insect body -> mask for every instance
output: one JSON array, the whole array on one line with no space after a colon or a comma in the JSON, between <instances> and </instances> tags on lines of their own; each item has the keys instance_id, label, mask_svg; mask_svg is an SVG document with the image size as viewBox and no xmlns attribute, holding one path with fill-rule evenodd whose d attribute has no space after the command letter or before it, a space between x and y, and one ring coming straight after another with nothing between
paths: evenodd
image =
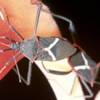
<instances>
[{"instance_id":1,"label":"insect body","mask_svg":"<svg viewBox=\"0 0 100 100\"><path fill-rule=\"evenodd\" d=\"M0 65L0 79L1 79L12 69L16 72L19 78L19 82L21 82L21 80L23 80L25 84L30 85L31 79L32 63L36 61L36 60L45 61L55 61L60 60L64 58L68 58L69 60L69 64L73 65L72 66L72 70L69 72L71 72L75 71L80 79L82 80L82 82L85 86L88 91L89 91L90 95L85 97L91 97L92 95L92 93L89 88L86 84L86 82L92 83L90 82L93 81L94 81L94 76L96 67L96 63L94 61L93 63L91 59L90 58L88 62L88 57L85 56L87 56L85 52L81 50L78 51L79 48L77 48L69 43L66 39L62 38L52 38L54 37L47 38L43 38L39 37L37 38L34 34L33 37L30 39L24 39L23 36L22 37L8 21L7 24L11 31L10 30L11 34L13 30L13 34L9 35L11 36L6 36L6 34L2 34L0 37L1 40L2 38L2 42L0 42L2 48L0 50L1 54L4 53L11 51L11 57L8 57L8 61L4 61L4 65L3 62L1 67ZM29 59L29 64L27 76L27 80L24 79L20 74L20 72L18 68L17 62L21 59L24 58L22 57L27 57L25 58ZM57 71L50 70L46 70L44 65L43 64L42 68L39 66L37 67L41 68L41 71L43 71L48 79L49 81L49 77L51 80L51 77L48 76L52 74L54 75L57 75L57 73L63 74L61 72ZM53 14L54 16L62 19L68 22L69 22L69 29L72 31L70 32L74 32L74 28L71 21L69 19L65 19L64 17ZM35 33L37 32L37 28L39 19L40 12L41 10L41 6L39 6L39 9L37 15L35 27ZM13 35L16 34L15 39L14 41L13 39ZM55 81L59 83L57 79L55 77ZM90 64L93 65L93 69L91 66L89 66ZM13 68L14 65L16 65L16 68ZM64 75L68 74L65 71ZM45 11L44 8L43 11ZM13 64L10 63L14 62L13 63ZM12 39L11 37L12 35Z\"/></svg>"}]
</instances>

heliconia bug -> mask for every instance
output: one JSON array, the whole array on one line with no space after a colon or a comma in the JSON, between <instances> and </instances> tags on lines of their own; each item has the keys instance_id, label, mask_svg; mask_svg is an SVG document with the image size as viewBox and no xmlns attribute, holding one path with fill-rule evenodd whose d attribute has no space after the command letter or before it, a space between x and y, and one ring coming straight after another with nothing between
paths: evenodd
<instances>
[{"instance_id":1,"label":"heliconia bug","mask_svg":"<svg viewBox=\"0 0 100 100\"><path fill-rule=\"evenodd\" d=\"M68 63L72 66L72 70L71 70L67 73L75 72L82 82L88 91L90 95L82 96L85 98L89 98L93 96L93 94L86 82L90 83L91 85L92 86L93 86L95 79L96 76L95 76L99 68L99 63L97 68L96 66L98 65L89 57L88 57L84 50L82 50L79 46L70 44L67 39L63 38L53 37L44 38L38 37L36 36L37 30L38 25L41 12L42 11L49 14L49 13L53 15L55 17L62 19L67 22L69 23L69 29L71 33L74 33L75 31L74 25L73 25L72 21L66 18L56 14L49 12L46 10L42 8L42 3L40 2L35 4L38 6L37 12L35 26L33 34L31 38L29 39L24 39L24 37L10 24L9 19L6 18L6 22L5 19L1 11L0 14L0 19L1 17L0 24L0 80L4 78L6 76L9 71L13 69L15 71L19 78L19 82L23 82L22 81L27 85L30 85L31 81L31 75L32 67L32 63L35 62L36 64L40 69L46 77L54 90L57 97L57 100L61 100L58 94L56 89L53 85L52 81L62 89L62 87L58 84L60 84L60 80L58 80L57 75L65 75L66 77L67 72L63 72L51 70L46 70L45 66L43 62L44 61L55 61L60 60L64 58L68 59ZM20 71L18 67L17 62L23 58L24 57L26 57L29 61L28 71L27 76L27 80L26 80L21 76ZM38 63L38 61L40 61L43 63ZM16 66L15 68L13 67ZM6 60L5 58L6 56Z\"/></svg>"}]
</instances>

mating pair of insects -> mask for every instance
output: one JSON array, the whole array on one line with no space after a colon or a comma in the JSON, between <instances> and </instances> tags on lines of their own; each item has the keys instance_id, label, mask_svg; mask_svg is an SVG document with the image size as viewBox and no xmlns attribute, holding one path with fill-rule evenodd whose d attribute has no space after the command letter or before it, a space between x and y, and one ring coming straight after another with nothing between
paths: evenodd
<instances>
[{"instance_id":1,"label":"mating pair of insects","mask_svg":"<svg viewBox=\"0 0 100 100\"><path fill-rule=\"evenodd\" d=\"M37 64L36 61L36 60L45 61L55 61L60 60L67 57L69 60L69 64L73 65L72 66L72 71L76 72L77 76L78 76L85 87L88 91L89 93L90 94L83 97L89 98L93 96L93 94L89 87L88 88L87 82L91 84L91 86L94 84L97 74L99 67L99 63L98 65L93 61L87 55L79 46L75 45L74 46L69 43L66 39L62 38L53 38L55 37L45 38L38 37L36 36L39 20L41 11L52 14L55 17L62 19L67 22L69 23L69 29L72 34L75 32L75 29L73 24L71 20L62 16L49 12L42 8L42 3L38 3L37 6L38 6L36 18L35 26L32 38L30 39L24 39L22 35L19 33L17 31L10 23L8 19L6 23L5 21L2 12L0 12L1 21L0 22L1 26L0 31L0 52L1 58L0 60L2 60L0 63L2 63L0 67L0 79L2 79L11 69L15 71L15 72L18 76L19 80L19 82L23 82L22 81L27 85L30 85L31 81L32 69L32 64L34 61L47 78L49 81L48 77L48 73L55 74L68 74L65 72L63 73L59 71L47 70L46 69L43 63L42 67ZM21 58L26 57L28 60L29 58L29 63L27 76L27 80L26 80L21 76L18 64L17 63ZM6 27L6 32L4 32L2 31L3 27L2 29L3 26ZM11 56L12 57L9 57L5 58L5 55L8 55L8 57L10 52ZM8 59L8 61L7 61L3 59ZM7 33L7 30L8 31L10 32ZM16 67L13 66L15 65Z\"/></svg>"}]
</instances>

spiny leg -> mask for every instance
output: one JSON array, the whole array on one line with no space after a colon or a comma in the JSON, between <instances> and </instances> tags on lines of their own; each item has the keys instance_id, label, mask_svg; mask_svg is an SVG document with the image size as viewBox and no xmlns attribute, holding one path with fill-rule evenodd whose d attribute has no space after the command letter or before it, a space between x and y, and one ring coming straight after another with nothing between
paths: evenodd
<instances>
[{"instance_id":1,"label":"spiny leg","mask_svg":"<svg viewBox=\"0 0 100 100\"><path fill-rule=\"evenodd\" d=\"M0 49L0 53L4 53L8 51L12 50L11 45L7 44L3 42L1 42L0 41L1 45L9 47L10 48L4 49ZM5 39L9 42L14 42L16 41L5 36L0 36L0 39ZM16 62L15 56L12 57L14 58L10 58L14 60L17 70L18 70L17 60ZM21 82L20 75L19 71L18 71L19 81L20 82ZM13 60L7 62L6 67L7 65L8 64ZM4 64L4 66L5 66L5 65Z\"/></svg>"},{"instance_id":2,"label":"spiny leg","mask_svg":"<svg viewBox=\"0 0 100 100\"><path fill-rule=\"evenodd\" d=\"M61 19L67 22L68 24L69 22L69 28L68 28L71 33L71 36L74 44L76 41L75 37L74 37L76 32L75 27L72 21L69 19L63 16L50 12L50 14L53 14L51 15L57 18Z\"/></svg>"},{"instance_id":3,"label":"spiny leg","mask_svg":"<svg viewBox=\"0 0 100 100\"><path fill-rule=\"evenodd\" d=\"M3 66L0 70L0 74L2 74L2 73L13 60L14 62L14 58L12 57L16 57L15 58L20 55L20 52L19 52L14 56L10 57L9 59Z\"/></svg>"},{"instance_id":4,"label":"spiny leg","mask_svg":"<svg viewBox=\"0 0 100 100\"><path fill-rule=\"evenodd\" d=\"M23 82L21 81L21 77L19 69L15 56L13 56L14 61L16 66L16 71L19 79L19 83Z\"/></svg>"},{"instance_id":5,"label":"spiny leg","mask_svg":"<svg viewBox=\"0 0 100 100\"><path fill-rule=\"evenodd\" d=\"M36 17L34 25L34 29L32 38L34 39L34 37L36 41L38 44L38 48L40 46L38 41L37 34L37 30L39 22L40 15L42 7L42 3L40 2L38 5L37 14L36 12Z\"/></svg>"},{"instance_id":6,"label":"spiny leg","mask_svg":"<svg viewBox=\"0 0 100 100\"><path fill-rule=\"evenodd\" d=\"M75 37L74 37L76 32L74 24L69 18L63 16L50 12L50 11L43 8L41 10L52 15L53 16L59 19L61 19L67 22L68 24L69 22L69 28L68 28L71 33L72 39L75 44L76 40ZM38 6L40 4L37 3L33 3L36 4Z\"/></svg>"},{"instance_id":7,"label":"spiny leg","mask_svg":"<svg viewBox=\"0 0 100 100\"><path fill-rule=\"evenodd\" d=\"M20 75L21 80L27 85L27 81L24 79L22 75ZM13 71L18 75L17 69L15 68L13 68ZM18 69L19 71L19 68Z\"/></svg>"},{"instance_id":8,"label":"spiny leg","mask_svg":"<svg viewBox=\"0 0 100 100\"><path fill-rule=\"evenodd\" d=\"M85 80L81 79L81 81L84 86L87 90L87 91L89 94L84 96L84 98L92 98L93 96L93 92L92 91L87 84Z\"/></svg>"},{"instance_id":9,"label":"spiny leg","mask_svg":"<svg viewBox=\"0 0 100 100\"><path fill-rule=\"evenodd\" d=\"M19 79L19 83L23 82L22 81L22 79L24 83L27 84L26 80L21 76L20 72L19 67L16 60L17 58L17 57L21 55L19 51L19 53L18 56L13 56L13 59L12 60L14 61L16 68L13 68L13 71L17 74ZM16 55L17 55L17 54L16 53Z\"/></svg>"},{"instance_id":10,"label":"spiny leg","mask_svg":"<svg viewBox=\"0 0 100 100\"><path fill-rule=\"evenodd\" d=\"M23 81L26 85L30 85L31 81L32 69L32 62L30 60L29 62L27 75L27 80L26 80L21 76L17 62L15 57L14 56L15 66L16 64L16 69L13 69L16 73L17 74L19 79L19 83L23 82L20 80L24 80Z\"/></svg>"},{"instance_id":11,"label":"spiny leg","mask_svg":"<svg viewBox=\"0 0 100 100\"><path fill-rule=\"evenodd\" d=\"M10 24L8 16L6 14L7 23L14 32L16 32L17 35L23 40L24 40L23 36ZM0 11L0 16L3 21L5 20L3 13ZM4 14L5 12L3 8Z\"/></svg>"},{"instance_id":12,"label":"spiny leg","mask_svg":"<svg viewBox=\"0 0 100 100\"><path fill-rule=\"evenodd\" d=\"M29 62L27 75L27 79L25 81L25 79L21 74L20 76L18 65L16 69L14 67L13 69L15 73L19 76L19 80L22 80L25 84L29 86L31 84L31 80L32 70L32 62L30 60Z\"/></svg>"},{"instance_id":13,"label":"spiny leg","mask_svg":"<svg viewBox=\"0 0 100 100\"><path fill-rule=\"evenodd\" d=\"M0 49L0 53L4 53L8 51L12 50L12 48L10 44L7 44L3 42L1 42L0 41L1 45L9 47L5 49ZM14 60L17 70L19 79L19 82L21 82L20 75L18 68L17 62L15 56L12 57L14 58L10 58ZM16 41L5 36L0 36L0 39L6 39L7 41L12 43ZM6 64L9 64L9 60L8 63ZM11 61L12 61L12 60L11 59Z\"/></svg>"},{"instance_id":14,"label":"spiny leg","mask_svg":"<svg viewBox=\"0 0 100 100\"><path fill-rule=\"evenodd\" d=\"M20 40L24 40L24 37L17 31L13 25L12 26L9 20L8 15L7 17L7 23L11 29L12 30L22 39Z\"/></svg>"},{"instance_id":15,"label":"spiny leg","mask_svg":"<svg viewBox=\"0 0 100 100\"><path fill-rule=\"evenodd\" d=\"M33 34L34 32L33 37L36 36L38 26L40 15L42 7L42 6L41 2L39 5L38 3L38 9L37 10L35 22L34 30Z\"/></svg>"},{"instance_id":16,"label":"spiny leg","mask_svg":"<svg viewBox=\"0 0 100 100\"><path fill-rule=\"evenodd\" d=\"M33 62L29 61L28 71L27 76L27 85L30 85L31 81L32 69L32 63Z\"/></svg>"},{"instance_id":17,"label":"spiny leg","mask_svg":"<svg viewBox=\"0 0 100 100\"><path fill-rule=\"evenodd\" d=\"M15 62L16 68L13 68L13 70L18 76L20 84L22 81L27 85L30 83L26 82L28 81L24 79L24 78L20 73L18 65L16 59L19 55L20 57L20 51L18 56L13 56L13 59L11 59ZM31 65L29 63L29 69ZM30 72L30 69L29 70Z\"/></svg>"},{"instance_id":18,"label":"spiny leg","mask_svg":"<svg viewBox=\"0 0 100 100\"><path fill-rule=\"evenodd\" d=\"M22 40L24 40L24 38L14 27L10 24L9 24L11 28L21 39Z\"/></svg>"}]
</instances>

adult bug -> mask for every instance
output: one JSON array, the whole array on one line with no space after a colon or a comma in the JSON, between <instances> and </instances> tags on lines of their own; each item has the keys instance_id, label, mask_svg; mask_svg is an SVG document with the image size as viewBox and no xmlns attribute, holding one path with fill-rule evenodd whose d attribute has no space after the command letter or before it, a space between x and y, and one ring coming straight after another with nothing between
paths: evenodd
<instances>
[{"instance_id":1,"label":"adult bug","mask_svg":"<svg viewBox=\"0 0 100 100\"><path fill-rule=\"evenodd\" d=\"M1 79L11 68L12 70L12 66L9 70L8 68L10 67L7 67L10 62L14 61L17 69L18 70L14 69L14 71L18 74L20 83L22 79L28 86L30 84L31 78L32 63L33 61L38 59L39 60L45 60L43 59L54 61L59 59L63 59L62 58L58 58L62 56L58 56L58 54L55 55L51 49L55 47L58 42L63 43L63 44L68 46L67 42L63 42L65 41L62 39L57 38L53 38L41 39L43 38L38 39L35 34L36 34L38 22L39 21L39 17L42 5L38 5L39 8L38 9L36 20L35 28L35 32L33 33L35 33L32 38L27 40L22 37L15 29L14 27L10 25L9 20L7 24L8 24L10 29L11 29L16 33L18 34L15 34L19 36L17 37L21 39L16 40L10 39L12 38L7 37L3 34L1 37L2 40L3 38L3 44L2 42L0 43L4 46L10 47L6 49L1 49L1 53L5 53L9 50L10 50L14 51L15 57L12 53L12 57L8 59L10 60L7 63L6 61L3 67L2 67L0 72L1 74ZM18 59L17 57L22 58L24 56L29 59L29 66L27 78L27 81L21 76L18 68L16 59ZM49 77L50 79L52 76L53 75L48 76L47 72L51 73L55 73L55 72L51 70L47 70L43 69L46 67L41 66L43 67L39 67L43 73L44 73L47 78ZM87 66L79 67L75 67L75 68L74 72L75 70L78 74L79 72L77 71L84 69L82 70L87 69L90 73L90 66L89 68L88 63L84 63L88 66L86 67ZM63 17L53 14L55 16L59 18L65 19L66 21L70 21L70 22L69 26L70 25L69 29L73 32L74 28L71 26L73 26L71 21L67 19L66 19ZM72 50L63 56L64 57L68 57L72 55L74 52L75 54L76 49L72 49ZM84 54L82 50L81 52L81 56L82 56L84 61L87 62L84 56ZM81 76L82 74L83 79L84 81L84 77L83 76L86 76L86 78L88 77L88 73L87 76L83 74L85 73L80 73ZM46 42L49 41L49 44L47 44L43 45L45 41ZM91 78L95 76L93 76L91 77L91 72L89 78ZM58 50L60 50L59 44L58 46ZM7 71L3 71L6 69L7 69ZM90 82L88 79L86 79L86 80ZM82 80L83 84L85 83ZM64 50L66 49L68 48L64 48ZM2 17L1 17L2 19L4 18ZM44 8L43 10L45 11ZM88 88L87 89L90 91ZM33 47L34 45L34 49ZM70 46L69 48L71 48ZM4 43L5 42L7 43ZM11 43L8 43L9 42ZM56 49L57 51L57 48ZM46 53L48 54L45 54Z\"/></svg>"}]
</instances>

